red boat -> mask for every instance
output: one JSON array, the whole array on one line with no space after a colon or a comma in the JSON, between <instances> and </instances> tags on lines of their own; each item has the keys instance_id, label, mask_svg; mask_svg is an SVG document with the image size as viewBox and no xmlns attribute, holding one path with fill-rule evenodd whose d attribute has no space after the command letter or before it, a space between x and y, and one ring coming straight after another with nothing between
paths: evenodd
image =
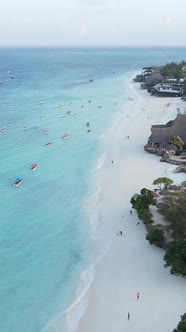
<instances>
[{"instance_id":1,"label":"red boat","mask_svg":"<svg viewBox=\"0 0 186 332\"><path fill-rule=\"evenodd\" d=\"M31 166L31 170L33 170L33 171L37 168L37 164L35 163L34 162Z\"/></svg>"},{"instance_id":2,"label":"red boat","mask_svg":"<svg viewBox=\"0 0 186 332\"><path fill-rule=\"evenodd\" d=\"M68 134L64 134L62 137L62 139L66 139L70 137L69 136Z\"/></svg>"}]
</instances>

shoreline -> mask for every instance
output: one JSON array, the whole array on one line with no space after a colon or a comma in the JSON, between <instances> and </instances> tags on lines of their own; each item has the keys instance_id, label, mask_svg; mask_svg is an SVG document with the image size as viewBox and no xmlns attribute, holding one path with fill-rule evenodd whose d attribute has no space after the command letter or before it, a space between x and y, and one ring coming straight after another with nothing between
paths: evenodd
<instances>
[{"instance_id":1,"label":"shoreline","mask_svg":"<svg viewBox=\"0 0 186 332\"><path fill-rule=\"evenodd\" d=\"M102 167L101 172L103 179L100 201L101 211L100 222L104 224L111 239L111 245L107 253L96 266L93 283L90 288L88 305L78 325L77 332L114 331L147 331L151 328L152 332L158 330L163 332L172 330L177 324L185 309L186 298L183 294L185 285L184 279L170 275L169 269L164 270L163 261L164 251L149 244L145 239L146 231L142 222L137 226L138 219L135 211L130 217L130 198L144 187L151 189L153 180L161 176L167 176L173 179L175 184L181 182L184 178L184 174L176 174L172 172L175 166L159 162L159 157L151 155L143 150L150 134L150 128L152 124L165 123L175 117L177 105L180 100L171 98L159 98L150 96L146 91L140 91L138 83L133 83L130 78L128 89L128 99L120 120L104 137L105 148L108 152L107 158ZM167 306L171 309L170 317L165 321ZM119 228L123 231L123 237L117 237L116 233ZM140 292L140 301L136 302L136 292ZM130 323L126 318L129 311L131 315ZM169 110L164 105L170 102ZM170 307L172 297L174 302ZM153 310L156 314L152 315Z\"/></svg>"}]
</instances>

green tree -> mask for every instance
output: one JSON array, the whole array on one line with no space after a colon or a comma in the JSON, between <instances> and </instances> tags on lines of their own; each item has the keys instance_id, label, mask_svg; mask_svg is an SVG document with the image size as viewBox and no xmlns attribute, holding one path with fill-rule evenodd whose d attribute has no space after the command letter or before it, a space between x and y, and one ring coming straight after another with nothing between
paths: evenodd
<instances>
[{"instance_id":1,"label":"green tree","mask_svg":"<svg viewBox=\"0 0 186 332\"><path fill-rule=\"evenodd\" d=\"M161 178L156 178L158 179L154 180L153 185L158 185L160 190L161 189L162 189L162 185L164 185L164 188L163 189L167 189L169 185L170 186L173 182L174 181L169 178L165 177L159 177Z\"/></svg>"},{"instance_id":2,"label":"green tree","mask_svg":"<svg viewBox=\"0 0 186 332\"><path fill-rule=\"evenodd\" d=\"M178 240L185 240L186 238L186 193L182 192L166 195L164 198L164 201L166 204L165 208L161 211L162 215L164 216L165 220L167 223L167 230L173 238L173 239Z\"/></svg>"},{"instance_id":3,"label":"green tree","mask_svg":"<svg viewBox=\"0 0 186 332\"><path fill-rule=\"evenodd\" d=\"M183 78L184 74L182 69L184 65L184 61L180 62L182 63L178 63L172 62L165 65L162 70L161 73L166 79L170 78L174 78L178 79Z\"/></svg>"},{"instance_id":4,"label":"green tree","mask_svg":"<svg viewBox=\"0 0 186 332\"><path fill-rule=\"evenodd\" d=\"M147 223L151 223L153 222L152 218L153 216L151 212L149 210L145 209L141 209L137 211L138 215L138 218L144 222L145 224Z\"/></svg>"},{"instance_id":5,"label":"green tree","mask_svg":"<svg viewBox=\"0 0 186 332\"><path fill-rule=\"evenodd\" d=\"M181 316L181 320L177 326L177 328L172 331L175 332L186 332L186 312L185 314Z\"/></svg>"},{"instance_id":6,"label":"green tree","mask_svg":"<svg viewBox=\"0 0 186 332\"><path fill-rule=\"evenodd\" d=\"M166 253L164 257L164 261L166 262L164 266L167 267L171 266L170 273L179 276L186 276L186 241L174 241L170 243L167 249Z\"/></svg>"},{"instance_id":7,"label":"green tree","mask_svg":"<svg viewBox=\"0 0 186 332\"><path fill-rule=\"evenodd\" d=\"M142 189L141 190L141 196L143 197L143 201L147 203L148 205L148 206L154 203L154 198L153 193L152 191L145 188L144 188Z\"/></svg>"},{"instance_id":8,"label":"green tree","mask_svg":"<svg viewBox=\"0 0 186 332\"><path fill-rule=\"evenodd\" d=\"M144 188L140 190L141 195L137 194L136 194L132 197L130 201L132 205L133 208L136 209L138 216L138 218L144 222L145 223L152 223L152 214L149 210L149 205L154 203L154 201L153 192L145 188Z\"/></svg>"},{"instance_id":9,"label":"green tree","mask_svg":"<svg viewBox=\"0 0 186 332\"><path fill-rule=\"evenodd\" d=\"M163 247L164 239L164 232L162 228L158 225L154 226L152 226L148 232L146 236L146 238L149 242L151 244L155 244L161 247Z\"/></svg>"},{"instance_id":10,"label":"green tree","mask_svg":"<svg viewBox=\"0 0 186 332\"><path fill-rule=\"evenodd\" d=\"M132 197L130 201L132 205L132 207L136 209L137 210L144 209L148 209L150 204L153 204L154 202L153 196L153 192L145 188L144 187L141 191L141 195L137 194L136 194Z\"/></svg>"}]
</instances>

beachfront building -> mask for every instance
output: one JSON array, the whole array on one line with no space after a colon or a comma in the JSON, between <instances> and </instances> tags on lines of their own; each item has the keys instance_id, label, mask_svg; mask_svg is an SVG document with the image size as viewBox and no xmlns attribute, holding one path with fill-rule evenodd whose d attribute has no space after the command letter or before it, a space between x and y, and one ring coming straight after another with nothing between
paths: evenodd
<instances>
[{"instance_id":1,"label":"beachfront building","mask_svg":"<svg viewBox=\"0 0 186 332\"><path fill-rule=\"evenodd\" d=\"M152 125L151 130L151 135L149 138L148 142L148 146L155 147L160 147L165 148L170 150L174 149L175 151L176 147L171 143L173 143L172 139L174 138L172 137L177 137L179 141L183 143L181 144L186 144L186 114L182 114L178 113L176 119L172 121L170 121L164 125Z\"/></svg>"},{"instance_id":2,"label":"beachfront building","mask_svg":"<svg viewBox=\"0 0 186 332\"><path fill-rule=\"evenodd\" d=\"M163 67L161 66L153 66L149 67L145 67L142 69L142 73L138 75L134 78L134 82L138 82L143 83L141 87L141 88L145 87L146 89L150 86L152 86L162 81L164 78L160 73Z\"/></svg>"},{"instance_id":3,"label":"beachfront building","mask_svg":"<svg viewBox=\"0 0 186 332\"><path fill-rule=\"evenodd\" d=\"M161 96L172 97L180 97L183 95L184 85L183 83L159 83L147 90L153 95Z\"/></svg>"}]
</instances>

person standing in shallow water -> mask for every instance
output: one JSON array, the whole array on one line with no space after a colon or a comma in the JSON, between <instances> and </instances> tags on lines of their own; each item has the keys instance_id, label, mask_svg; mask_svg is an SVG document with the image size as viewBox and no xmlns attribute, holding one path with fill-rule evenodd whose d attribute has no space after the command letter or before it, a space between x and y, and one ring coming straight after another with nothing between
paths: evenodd
<instances>
[{"instance_id":1,"label":"person standing in shallow water","mask_svg":"<svg viewBox=\"0 0 186 332\"><path fill-rule=\"evenodd\" d=\"M130 312L128 312L128 316L127 317L129 321L130 319Z\"/></svg>"},{"instance_id":2,"label":"person standing in shallow water","mask_svg":"<svg viewBox=\"0 0 186 332\"><path fill-rule=\"evenodd\" d=\"M138 291L136 296L138 301L139 299L139 292Z\"/></svg>"}]
</instances>

